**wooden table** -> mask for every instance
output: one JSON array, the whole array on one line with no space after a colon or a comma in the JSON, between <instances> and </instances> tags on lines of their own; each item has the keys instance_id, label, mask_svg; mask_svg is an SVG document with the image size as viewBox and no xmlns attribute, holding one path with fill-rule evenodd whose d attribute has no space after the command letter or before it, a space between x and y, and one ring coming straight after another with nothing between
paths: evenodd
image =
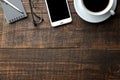
<instances>
[{"instance_id":1,"label":"wooden table","mask_svg":"<svg viewBox=\"0 0 120 80\"><path fill-rule=\"evenodd\" d=\"M37 28L33 26L29 7L28 0L23 0L23 3L26 10L29 16L25 19L20 21L13 24L7 24L1 8L0 9L0 64L0 80L120 80L120 25L120 1L118 0L118 5L116 11L116 15L111 17L107 21L97 24L91 24L84 21L76 14L73 3L73 0L69 0L70 9L72 14L73 22L67 25L55 28L51 28L46 8L44 0L39 0L39 2L35 5L38 5L38 8L36 8L35 12L39 15L43 17L45 21L37 27Z\"/></svg>"}]
</instances>

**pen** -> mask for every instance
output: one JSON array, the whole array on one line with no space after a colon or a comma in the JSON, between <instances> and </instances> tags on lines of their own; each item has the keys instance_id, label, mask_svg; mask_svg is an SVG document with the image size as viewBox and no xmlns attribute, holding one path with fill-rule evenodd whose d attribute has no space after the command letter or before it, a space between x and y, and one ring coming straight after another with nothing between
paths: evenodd
<instances>
[{"instance_id":1,"label":"pen","mask_svg":"<svg viewBox=\"0 0 120 80\"><path fill-rule=\"evenodd\" d=\"M2 1L10 6L19 12L23 14L24 14L24 12L11 3L7 0L0 0Z\"/></svg>"}]
</instances>

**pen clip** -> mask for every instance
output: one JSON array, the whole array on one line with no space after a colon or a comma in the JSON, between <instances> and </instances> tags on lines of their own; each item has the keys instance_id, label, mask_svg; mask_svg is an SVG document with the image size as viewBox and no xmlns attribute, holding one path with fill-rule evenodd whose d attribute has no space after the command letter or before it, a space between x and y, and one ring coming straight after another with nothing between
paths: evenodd
<instances>
[{"instance_id":1,"label":"pen clip","mask_svg":"<svg viewBox=\"0 0 120 80\"><path fill-rule=\"evenodd\" d=\"M1 2L7 4L4 0L0 0Z\"/></svg>"},{"instance_id":2,"label":"pen clip","mask_svg":"<svg viewBox=\"0 0 120 80\"><path fill-rule=\"evenodd\" d=\"M0 0L2 2L7 5L10 5L4 1L5 0Z\"/></svg>"},{"instance_id":3,"label":"pen clip","mask_svg":"<svg viewBox=\"0 0 120 80\"><path fill-rule=\"evenodd\" d=\"M7 0L0 0L5 3L14 9L23 14L25 13L22 11L10 2Z\"/></svg>"}]
</instances>

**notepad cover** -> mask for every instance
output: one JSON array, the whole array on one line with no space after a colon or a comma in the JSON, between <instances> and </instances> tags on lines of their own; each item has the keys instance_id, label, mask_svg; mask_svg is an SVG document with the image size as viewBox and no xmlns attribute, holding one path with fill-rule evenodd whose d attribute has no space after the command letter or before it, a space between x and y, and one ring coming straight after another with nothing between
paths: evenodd
<instances>
[{"instance_id":1,"label":"notepad cover","mask_svg":"<svg viewBox=\"0 0 120 80\"><path fill-rule=\"evenodd\" d=\"M5 3L0 1L0 3L2 7L4 14L8 23L12 23L21 19L27 17L27 16L26 12L24 8L21 0L7 0L11 3L24 12L24 14L21 13L16 10L7 4Z\"/></svg>"}]
</instances>

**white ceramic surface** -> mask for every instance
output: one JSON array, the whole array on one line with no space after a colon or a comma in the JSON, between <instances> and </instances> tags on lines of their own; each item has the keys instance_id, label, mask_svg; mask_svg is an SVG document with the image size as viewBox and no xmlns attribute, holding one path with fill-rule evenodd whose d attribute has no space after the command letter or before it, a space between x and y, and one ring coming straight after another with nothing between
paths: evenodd
<instances>
[{"instance_id":1,"label":"white ceramic surface","mask_svg":"<svg viewBox=\"0 0 120 80\"><path fill-rule=\"evenodd\" d=\"M99 16L95 15L90 15L92 14L87 13L83 6L81 5L81 1L79 0L74 0L74 6L77 13L82 19L88 22L93 23L97 23L102 22L109 18L111 16L110 12L108 12L105 14ZM117 4L117 0L114 0L114 3L112 7L112 10L115 10Z\"/></svg>"},{"instance_id":2,"label":"white ceramic surface","mask_svg":"<svg viewBox=\"0 0 120 80\"><path fill-rule=\"evenodd\" d=\"M87 9L84 4L83 0L79 0L79 4L80 2L81 4L84 8L85 11L86 9L86 12L90 13L92 15L101 15L106 14L109 10L111 12L112 10L113 12L115 11L111 9L114 3L114 0L109 0L108 6L103 10L99 12L93 12ZM101 5L102 5L102 4L101 3ZM112 13L110 13L110 14L111 14Z\"/></svg>"}]
</instances>

